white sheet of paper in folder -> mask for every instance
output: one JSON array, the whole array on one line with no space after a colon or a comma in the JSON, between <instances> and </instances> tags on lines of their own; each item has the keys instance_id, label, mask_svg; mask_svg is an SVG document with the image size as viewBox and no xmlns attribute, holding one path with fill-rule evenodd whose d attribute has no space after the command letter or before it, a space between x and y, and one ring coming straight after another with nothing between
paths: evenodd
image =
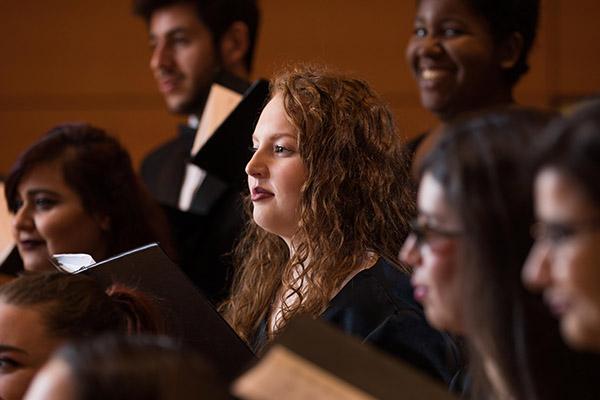
<instances>
[{"instance_id":1,"label":"white sheet of paper in folder","mask_svg":"<svg viewBox=\"0 0 600 400\"><path fill-rule=\"evenodd\" d=\"M191 151L192 158L203 146L227 117L237 106L243 98L242 94L228 88L218 83L213 83L207 99ZM202 183L207 173L194 164L187 163L185 177L181 189L178 206L181 210L185 211L189 210L195 193L197 189Z\"/></svg>"},{"instance_id":2,"label":"white sheet of paper in folder","mask_svg":"<svg viewBox=\"0 0 600 400\"><path fill-rule=\"evenodd\" d=\"M58 269L63 272L74 274L84 270L89 267L95 264L96 262L91 255L83 253L65 253L63 254L56 254L51 256L52 264Z\"/></svg>"}]
</instances>

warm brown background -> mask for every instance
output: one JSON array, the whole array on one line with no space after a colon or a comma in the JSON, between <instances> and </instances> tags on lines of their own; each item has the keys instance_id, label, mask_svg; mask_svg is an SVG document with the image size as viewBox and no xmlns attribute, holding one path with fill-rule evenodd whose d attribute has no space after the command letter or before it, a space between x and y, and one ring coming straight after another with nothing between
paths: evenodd
<instances>
[{"instance_id":1,"label":"warm brown background","mask_svg":"<svg viewBox=\"0 0 600 400\"><path fill-rule=\"evenodd\" d=\"M0 173L5 172L20 152L51 126L64 121L88 121L107 129L121 138L137 164L146 152L173 134L178 120L166 112L147 67L148 50L145 25L130 14L130 0L83 0L15 1L0 1L0 131L2 139L0 150ZM415 88L404 61L404 48L411 31L414 0L261 0L263 20L253 77L269 77L273 70L287 62L308 60L325 62L369 80L391 104L406 135L411 136L432 124L432 117L419 107ZM520 103L544 106L600 90L600 31L599 27L600 3L596 0L542 0L543 8L542 27L532 61L532 71L518 87L517 96Z\"/></svg>"}]
</instances>

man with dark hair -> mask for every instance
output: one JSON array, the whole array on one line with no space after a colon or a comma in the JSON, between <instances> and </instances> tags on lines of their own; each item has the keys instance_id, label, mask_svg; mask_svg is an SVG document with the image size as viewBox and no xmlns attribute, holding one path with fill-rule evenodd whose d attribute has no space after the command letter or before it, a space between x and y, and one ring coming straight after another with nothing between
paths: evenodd
<instances>
[{"instance_id":1,"label":"man with dark hair","mask_svg":"<svg viewBox=\"0 0 600 400\"><path fill-rule=\"evenodd\" d=\"M151 53L150 68L170 112L188 115L188 125L180 127L179 135L153 151L142 161L141 176L152 194L167 210L180 256L179 264L192 280L202 289L209 299L216 302L226 296L231 267L224 255L230 251L242 227L242 214L240 202L240 187L221 180L215 171L207 171L189 162L198 148L197 131L212 85L217 78L225 74L242 90L248 86L259 19L259 11L255 0L134 0L134 13L144 19L148 26ZM224 156L222 163L231 162Z\"/></svg>"},{"instance_id":2,"label":"man with dark hair","mask_svg":"<svg viewBox=\"0 0 600 400\"><path fill-rule=\"evenodd\" d=\"M259 18L256 0L136 0L134 4L135 13L148 22L151 52L150 67L170 111L178 113L199 115L202 111L204 102L213 79L219 71L223 70L243 79L248 79L252 61Z\"/></svg>"}]
</instances>

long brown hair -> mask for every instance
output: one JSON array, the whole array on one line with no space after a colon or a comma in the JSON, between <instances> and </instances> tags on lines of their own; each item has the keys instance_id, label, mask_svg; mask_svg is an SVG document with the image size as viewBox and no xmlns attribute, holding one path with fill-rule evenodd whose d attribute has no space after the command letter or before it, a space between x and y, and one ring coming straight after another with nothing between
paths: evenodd
<instances>
[{"instance_id":1,"label":"long brown hair","mask_svg":"<svg viewBox=\"0 0 600 400\"><path fill-rule=\"evenodd\" d=\"M335 74L315 66L300 66L288 70L275 77L271 87L271 96L281 95L288 120L297 131L300 156L308 173L300 195L298 230L294 236L295 251L291 259L288 247L282 239L262 229L250 218L242 238L234 253L237 269L231 297L220 307L226 318L242 338L249 341L261 321L268 313L278 294L291 293L300 299L290 305L283 303L282 317L275 330L281 329L298 312L318 316L351 273L364 263L366 255L371 252L378 256L394 260L407 233L408 221L414 211L405 152L392 115L386 104L364 81ZM251 212L251 206L247 200L247 210Z\"/></svg>"},{"instance_id":2,"label":"long brown hair","mask_svg":"<svg viewBox=\"0 0 600 400\"><path fill-rule=\"evenodd\" d=\"M598 382L597 361L594 357L569 350L560 337L557 321L548 311L540 297L526 291L520 280L522 267L533 243L530 233L530 225L534 222L533 193L532 148L553 115L543 112L519 108L501 108L467 116L446 126L442 139L423 162L421 174L430 173L443 188L450 207L458 214L463 226L463 248L460 277L465 287L462 301L465 329L470 349L469 362L472 398L505 397L516 399L544 399L587 398ZM485 365L491 362L495 368L495 377Z\"/></svg>"}]
</instances>

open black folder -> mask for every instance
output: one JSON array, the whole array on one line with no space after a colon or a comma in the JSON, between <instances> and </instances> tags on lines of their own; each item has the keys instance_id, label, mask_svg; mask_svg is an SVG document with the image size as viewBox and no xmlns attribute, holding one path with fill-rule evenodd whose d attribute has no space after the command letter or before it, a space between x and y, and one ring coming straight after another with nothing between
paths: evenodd
<instances>
[{"instance_id":1,"label":"open black folder","mask_svg":"<svg viewBox=\"0 0 600 400\"><path fill-rule=\"evenodd\" d=\"M209 140L205 143L192 160L193 163L224 181L235 186L245 185L245 167L251 156L249 149L252 145L252 135L255 125L268 97L269 89L268 81L259 79L248 88L239 104L215 131Z\"/></svg>"},{"instance_id":2,"label":"open black folder","mask_svg":"<svg viewBox=\"0 0 600 400\"><path fill-rule=\"evenodd\" d=\"M187 346L196 349L210 360L227 381L234 379L255 359L253 352L236 334L228 324L196 288L180 269L170 260L158 245L154 243L138 248L84 268L80 272L88 274L107 286L115 282L121 283L149 294L157 299L167 326L167 333Z\"/></svg>"},{"instance_id":3,"label":"open black folder","mask_svg":"<svg viewBox=\"0 0 600 400\"><path fill-rule=\"evenodd\" d=\"M279 336L259 362L251 369L235 381L232 387L233 394L245 400L273 400L277 399L298 400L304 399L319 400L341 399L348 400L370 400L374 399L391 400L405 399L418 400L451 400L456 398L437 382L414 369L343 333L323 321L305 317L301 317L290 322L283 333Z\"/></svg>"}]
</instances>

